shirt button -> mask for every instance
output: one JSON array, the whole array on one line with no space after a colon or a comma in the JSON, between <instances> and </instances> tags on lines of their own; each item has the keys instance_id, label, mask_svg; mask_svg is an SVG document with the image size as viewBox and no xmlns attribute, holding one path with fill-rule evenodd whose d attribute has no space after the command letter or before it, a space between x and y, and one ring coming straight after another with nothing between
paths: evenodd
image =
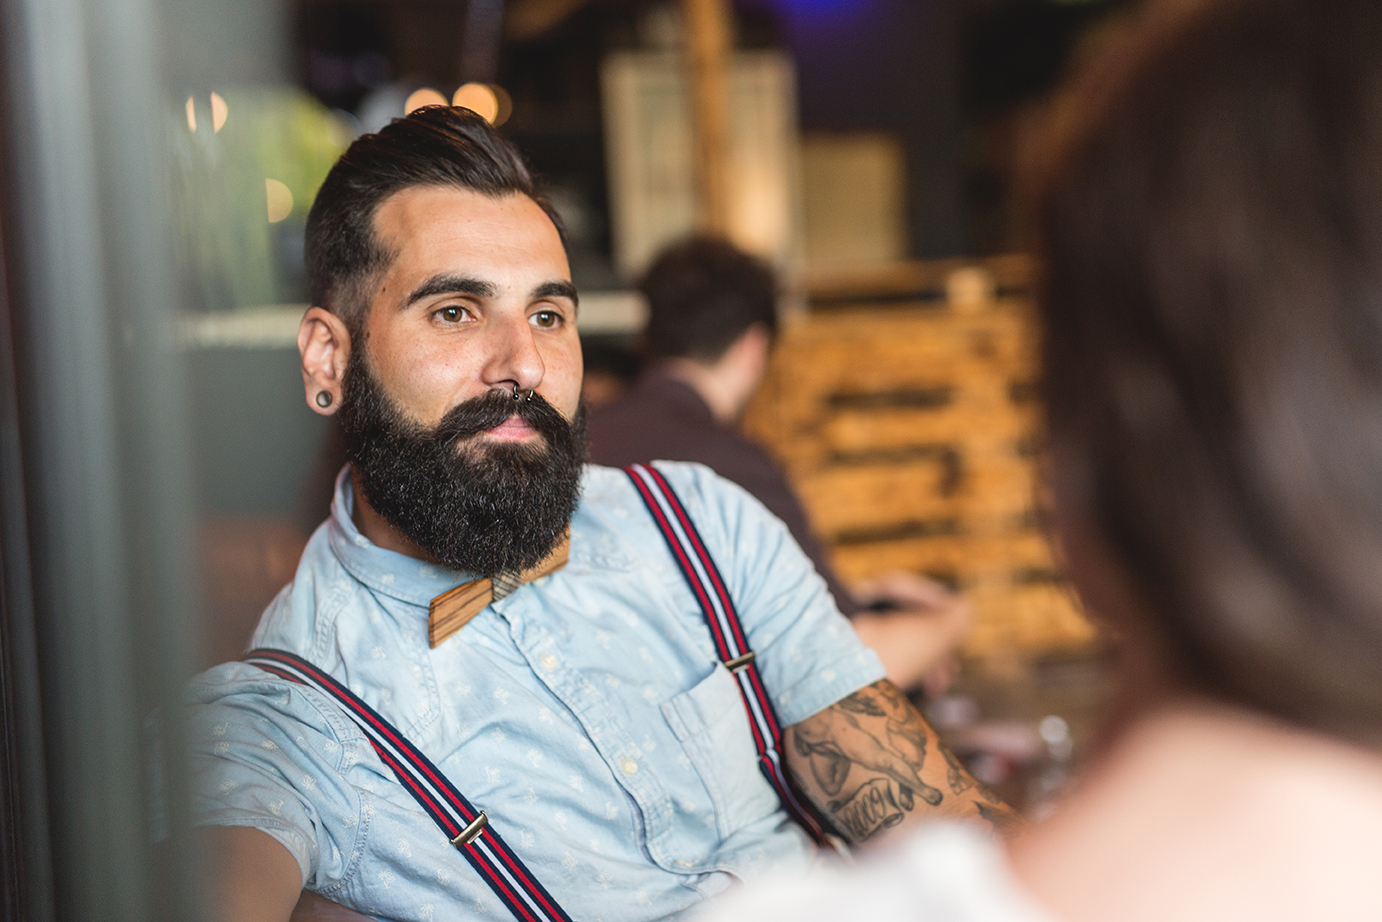
<instances>
[{"instance_id":1,"label":"shirt button","mask_svg":"<svg viewBox=\"0 0 1382 922\"><path fill-rule=\"evenodd\" d=\"M540 656L540 661L543 667L549 670L554 670L557 664L557 659L553 653L545 653Z\"/></svg>"},{"instance_id":2,"label":"shirt button","mask_svg":"<svg viewBox=\"0 0 1382 922\"><path fill-rule=\"evenodd\" d=\"M620 763L622 771L627 775L632 776L636 774L638 770L638 764L633 758L623 758Z\"/></svg>"}]
</instances>

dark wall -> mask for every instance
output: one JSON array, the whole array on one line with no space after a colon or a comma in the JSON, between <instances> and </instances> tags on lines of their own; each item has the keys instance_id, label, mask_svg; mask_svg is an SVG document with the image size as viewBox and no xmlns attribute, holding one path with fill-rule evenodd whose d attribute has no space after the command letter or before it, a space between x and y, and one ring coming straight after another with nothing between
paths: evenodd
<instances>
[{"instance_id":1,"label":"dark wall","mask_svg":"<svg viewBox=\"0 0 1382 922\"><path fill-rule=\"evenodd\" d=\"M327 420L311 411L305 404L299 358L295 348L196 349L188 363L199 371L189 378L192 394L198 499L199 511L212 516L274 516L291 518L300 515L330 428ZM315 512L306 519L314 523L326 516L328 497L314 504Z\"/></svg>"},{"instance_id":2,"label":"dark wall","mask_svg":"<svg viewBox=\"0 0 1382 922\"><path fill-rule=\"evenodd\" d=\"M912 254L924 257L955 255L966 251L963 190L964 170L960 112L957 0L741 0L745 9L771 10L780 20L783 36L795 56L798 68L801 124L804 131L884 131L901 138L908 152Z\"/></svg>"}]
</instances>

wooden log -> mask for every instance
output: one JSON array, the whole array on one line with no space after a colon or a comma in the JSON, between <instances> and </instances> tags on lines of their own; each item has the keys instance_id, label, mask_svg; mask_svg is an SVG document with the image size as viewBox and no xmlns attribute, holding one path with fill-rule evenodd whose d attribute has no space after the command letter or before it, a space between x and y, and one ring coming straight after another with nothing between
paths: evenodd
<instances>
[{"instance_id":1,"label":"wooden log","mask_svg":"<svg viewBox=\"0 0 1382 922\"><path fill-rule=\"evenodd\" d=\"M1014 454L1018 451L1019 444L1035 431L1037 422L1035 408L1010 404L978 411L953 403L937 409L898 408L879 411L849 410L833 413L822 412L819 422L819 447L813 446L817 452L839 456L891 451L899 452L922 446L961 445L977 432L990 439L1007 439Z\"/></svg>"},{"instance_id":2,"label":"wooden log","mask_svg":"<svg viewBox=\"0 0 1382 922\"><path fill-rule=\"evenodd\" d=\"M864 303L895 299L899 295L926 295L939 296L947 291L947 282L954 271L975 266L974 260L906 261L865 266L833 267L808 272L804 280L808 296L815 302L838 302L846 299ZM1024 253L984 259L982 265L991 274L1000 290L1028 292L1035 279L1035 262Z\"/></svg>"},{"instance_id":3,"label":"wooden log","mask_svg":"<svg viewBox=\"0 0 1382 922\"><path fill-rule=\"evenodd\" d=\"M816 528L834 540L847 533L885 532L900 525L955 518L959 507L948 482L954 479L953 461L945 456L918 458L914 463L873 466L846 466L828 467L796 478L795 484Z\"/></svg>"},{"instance_id":4,"label":"wooden log","mask_svg":"<svg viewBox=\"0 0 1382 922\"><path fill-rule=\"evenodd\" d=\"M1031 581L1020 575L1057 571L1045 537L1034 529L999 535L941 535L832 547L832 559L838 570L848 579L864 579L892 569L946 575L962 585L976 584L986 574L997 574L1006 583Z\"/></svg>"},{"instance_id":5,"label":"wooden log","mask_svg":"<svg viewBox=\"0 0 1382 922\"><path fill-rule=\"evenodd\" d=\"M976 314L961 314L940 310L910 311L900 310L875 310L841 314L814 316L788 329L783 338L782 358L789 359L801 350L822 349L847 357L848 353L839 353L838 347L847 344L853 348L866 348L879 355L949 357L953 354L973 355L993 361L1002 361L1004 356L993 352L978 336L1003 336L1009 349L1029 351L1032 344L1028 316L1017 307L996 304L992 309Z\"/></svg>"}]
</instances>

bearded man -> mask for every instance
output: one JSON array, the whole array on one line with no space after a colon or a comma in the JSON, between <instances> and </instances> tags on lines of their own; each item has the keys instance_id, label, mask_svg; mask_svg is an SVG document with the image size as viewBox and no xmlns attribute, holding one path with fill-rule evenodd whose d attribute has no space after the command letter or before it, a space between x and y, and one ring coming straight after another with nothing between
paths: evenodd
<instances>
[{"instance_id":1,"label":"bearded man","mask_svg":"<svg viewBox=\"0 0 1382 922\"><path fill-rule=\"evenodd\" d=\"M331 515L310 540L295 577L263 614L247 661L214 668L194 683L195 808L219 855L218 913L227 920L287 920L304 889L378 918L424 920L458 917L635 920L669 917L765 869L809 863L823 826L854 841L923 814L993 815L982 791L951 771L933 734L909 704L900 718L876 656L861 644L785 527L742 491L700 466L666 464L623 471L584 465L577 303L559 222L511 145L468 111L434 106L357 140L328 175L308 218L307 253L312 302L298 333L307 404L320 414L340 413L350 462L338 480ZM900 727L920 744L894 746Z\"/></svg>"}]
</instances>

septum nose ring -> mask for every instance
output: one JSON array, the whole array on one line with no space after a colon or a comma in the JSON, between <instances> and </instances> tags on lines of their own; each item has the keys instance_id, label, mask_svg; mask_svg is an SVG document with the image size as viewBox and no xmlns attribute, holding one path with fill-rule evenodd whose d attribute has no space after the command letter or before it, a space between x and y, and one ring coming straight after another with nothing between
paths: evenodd
<instances>
[{"instance_id":1,"label":"septum nose ring","mask_svg":"<svg viewBox=\"0 0 1382 922\"><path fill-rule=\"evenodd\" d=\"M518 384L515 382L513 386L513 390L512 395L514 400L524 399L525 402L531 402L533 395L533 390L530 389L527 394L526 398L520 398L520 390Z\"/></svg>"}]
</instances>

